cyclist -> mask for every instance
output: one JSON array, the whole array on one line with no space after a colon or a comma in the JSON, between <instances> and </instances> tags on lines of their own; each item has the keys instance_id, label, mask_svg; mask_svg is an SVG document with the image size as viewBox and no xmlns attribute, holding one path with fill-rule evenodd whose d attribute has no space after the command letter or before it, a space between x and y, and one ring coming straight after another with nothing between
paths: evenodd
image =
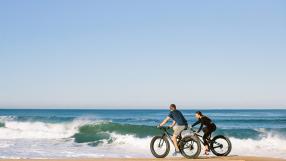
<instances>
[{"instance_id":1,"label":"cyclist","mask_svg":"<svg viewBox=\"0 0 286 161\"><path fill-rule=\"evenodd\" d=\"M198 134L203 128L204 135L203 136L203 140L205 148L205 155L206 155L210 154L207 152L209 152L209 148L207 140L211 135L211 133L215 131L216 130L216 126L212 121L211 119L206 116L201 113L203 112L198 111L195 113L195 117L199 120L193 124L192 127L197 126L195 125L201 124L201 125L198 131L197 130ZM204 128L202 127L205 126Z\"/></svg>"},{"instance_id":2,"label":"cyclist","mask_svg":"<svg viewBox=\"0 0 286 161\"><path fill-rule=\"evenodd\" d=\"M171 119L173 120L173 123L168 127L173 128L174 132L172 138L172 140L175 146L175 152L173 154L174 156L180 153L177 142L177 138L181 133L184 130L188 127L188 125L187 121L183 115L180 111L176 109L176 105L175 104L171 104L169 107L170 111L169 115L160 123L159 127L163 126L164 125Z\"/></svg>"}]
</instances>

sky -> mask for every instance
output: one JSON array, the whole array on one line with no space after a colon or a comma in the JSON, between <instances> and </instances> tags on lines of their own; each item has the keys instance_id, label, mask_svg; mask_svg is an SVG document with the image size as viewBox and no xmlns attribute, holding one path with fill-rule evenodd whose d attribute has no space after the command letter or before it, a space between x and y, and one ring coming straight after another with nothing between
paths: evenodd
<instances>
[{"instance_id":1,"label":"sky","mask_svg":"<svg viewBox=\"0 0 286 161\"><path fill-rule=\"evenodd\" d=\"M77 0L0 0L0 108L41 108L58 107L71 108L124 107L128 108L151 107L165 107L172 103L184 108L198 107L210 108L286 108L286 0L246 0L232 1L224 0L186 1L146 0L142 1L126 0L85 0L81 1Z\"/></svg>"}]
</instances>

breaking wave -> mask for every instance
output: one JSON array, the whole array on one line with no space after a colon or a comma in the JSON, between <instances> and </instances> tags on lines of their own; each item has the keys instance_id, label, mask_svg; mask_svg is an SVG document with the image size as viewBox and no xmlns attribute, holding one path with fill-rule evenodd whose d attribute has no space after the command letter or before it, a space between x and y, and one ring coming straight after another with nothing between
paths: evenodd
<instances>
[{"instance_id":1,"label":"breaking wave","mask_svg":"<svg viewBox=\"0 0 286 161\"><path fill-rule=\"evenodd\" d=\"M152 136L161 134L159 130L152 126L115 123L107 120L97 120L93 118L69 118L62 121L43 121L39 119L27 119L5 116L0 116L0 139L10 142L16 139L33 140L52 140L54 139L59 140L59 143L66 144L67 138L71 146L78 146L90 149L86 152L90 152L92 148L96 148L97 151L103 151L104 156L115 155L118 153L118 156L124 154L125 157L142 157L151 156L149 149L149 144ZM218 129L215 134L222 134L229 137L233 145L233 149L232 154L242 155L271 156L286 158L286 137L286 128L276 129L262 129ZM0 145L1 149L9 147L9 145ZM126 153L119 153L117 149L121 149ZM104 153L106 149L109 149L107 154Z\"/></svg>"}]
</instances>

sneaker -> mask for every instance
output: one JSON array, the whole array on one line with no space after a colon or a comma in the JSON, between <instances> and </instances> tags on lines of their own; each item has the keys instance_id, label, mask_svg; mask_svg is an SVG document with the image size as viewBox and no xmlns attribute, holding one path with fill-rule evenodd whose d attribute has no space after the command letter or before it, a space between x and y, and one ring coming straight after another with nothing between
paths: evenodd
<instances>
[{"instance_id":1,"label":"sneaker","mask_svg":"<svg viewBox=\"0 0 286 161\"><path fill-rule=\"evenodd\" d=\"M173 156L178 156L176 155L181 153L179 151L175 151L173 154Z\"/></svg>"},{"instance_id":2,"label":"sneaker","mask_svg":"<svg viewBox=\"0 0 286 161\"><path fill-rule=\"evenodd\" d=\"M209 150L205 150L205 154L204 152L205 155L209 155Z\"/></svg>"}]
</instances>

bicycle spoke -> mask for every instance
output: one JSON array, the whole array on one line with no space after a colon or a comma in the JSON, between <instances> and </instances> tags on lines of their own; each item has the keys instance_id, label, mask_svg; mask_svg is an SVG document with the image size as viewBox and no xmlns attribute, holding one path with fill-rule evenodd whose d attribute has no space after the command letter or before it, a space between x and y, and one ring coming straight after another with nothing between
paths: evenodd
<instances>
[{"instance_id":1,"label":"bicycle spoke","mask_svg":"<svg viewBox=\"0 0 286 161\"><path fill-rule=\"evenodd\" d=\"M214 141L216 142L213 142L213 147L212 147L215 152L219 154L223 154L222 155L227 152L229 147L228 143L225 139L221 138L219 138Z\"/></svg>"},{"instance_id":2,"label":"bicycle spoke","mask_svg":"<svg viewBox=\"0 0 286 161\"><path fill-rule=\"evenodd\" d=\"M163 146L164 142L163 139L160 139L158 146L159 147ZM161 144L161 142L162 142L162 143Z\"/></svg>"},{"instance_id":3,"label":"bicycle spoke","mask_svg":"<svg viewBox=\"0 0 286 161\"><path fill-rule=\"evenodd\" d=\"M154 145L157 145L154 147L154 151L155 150L157 154L161 155L166 151L167 147L165 141L163 139L159 139L155 141Z\"/></svg>"}]
</instances>

